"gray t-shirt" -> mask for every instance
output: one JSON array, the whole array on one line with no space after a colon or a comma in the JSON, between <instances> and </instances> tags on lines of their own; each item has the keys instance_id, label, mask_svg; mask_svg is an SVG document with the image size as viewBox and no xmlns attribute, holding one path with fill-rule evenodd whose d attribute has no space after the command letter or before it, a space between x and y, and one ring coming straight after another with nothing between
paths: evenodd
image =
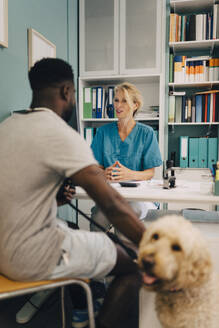
<instances>
[{"instance_id":1,"label":"gray t-shirt","mask_svg":"<svg viewBox=\"0 0 219 328\"><path fill-rule=\"evenodd\" d=\"M0 260L0 273L17 280L36 280L46 278L54 269L61 255L61 246L64 236L56 223L56 213L57 209L55 198L58 191L65 178L70 176L83 168L96 163L91 150L81 136L70 127L54 112L45 108L39 108L35 111L27 114L14 114L0 124Z\"/></svg>"}]
</instances>

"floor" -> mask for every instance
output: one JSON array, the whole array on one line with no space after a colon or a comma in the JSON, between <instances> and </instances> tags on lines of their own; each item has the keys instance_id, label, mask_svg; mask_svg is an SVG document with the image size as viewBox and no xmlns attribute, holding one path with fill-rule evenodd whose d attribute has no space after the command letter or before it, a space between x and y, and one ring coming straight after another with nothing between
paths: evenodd
<instances>
[{"instance_id":1,"label":"floor","mask_svg":"<svg viewBox=\"0 0 219 328\"><path fill-rule=\"evenodd\" d=\"M0 301L0 327L3 328L40 328L61 328L62 326L61 316L60 295L60 289L57 289L51 294L49 298L34 317L26 324L20 324L16 323L16 314L21 308L26 301L31 295L27 295L23 296ZM66 325L66 327L71 327L71 315L73 306L71 301L69 298L68 290L65 296Z\"/></svg>"}]
</instances>

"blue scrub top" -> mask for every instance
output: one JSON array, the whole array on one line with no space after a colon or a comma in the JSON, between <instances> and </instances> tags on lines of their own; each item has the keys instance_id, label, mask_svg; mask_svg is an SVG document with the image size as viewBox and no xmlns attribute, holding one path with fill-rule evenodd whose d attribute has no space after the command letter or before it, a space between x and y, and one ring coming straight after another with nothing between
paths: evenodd
<instances>
[{"instance_id":1,"label":"blue scrub top","mask_svg":"<svg viewBox=\"0 0 219 328\"><path fill-rule=\"evenodd\" d=\"M140 171L160 166L162 162L161 156L157 139L153 130L150 126L137 122L133 129L126 139L122 141L118 132L117 122L112 122L114 123L107 124L98 128L91 146L94 156L99 163L101 165L106 168L118 161L131 170Z\"/></svg>"}]
</instances>

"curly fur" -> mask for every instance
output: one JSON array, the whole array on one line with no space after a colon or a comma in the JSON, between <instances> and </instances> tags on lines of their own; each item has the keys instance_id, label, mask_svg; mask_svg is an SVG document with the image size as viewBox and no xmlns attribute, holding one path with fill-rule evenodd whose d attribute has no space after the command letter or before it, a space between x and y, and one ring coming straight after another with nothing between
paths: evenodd
<instances>
[{"instance_id":1,"label":"curly fur","mask_svg":"<svg viewBox=\"0 0 219 328\"><path fill-rule=\"evenodd\" d=\"M141 241L139 251L138 264L143 272L144 287L148 290L156 291L156 312L163 328L219 328L219 279L218 274L214 273L211 259L206 242L199 231L190 222L179 216L166 216L152 223L146 231Z\"/></svg>"}]
</instances>

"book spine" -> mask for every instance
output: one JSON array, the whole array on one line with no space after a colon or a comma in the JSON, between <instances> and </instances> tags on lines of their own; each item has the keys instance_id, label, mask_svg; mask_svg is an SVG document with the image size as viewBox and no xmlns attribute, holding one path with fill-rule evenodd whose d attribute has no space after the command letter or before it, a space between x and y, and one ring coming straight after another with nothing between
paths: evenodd
<instances>
[{"instance_id":1,"label":"book spine","mask_svg":"<svg viewBox=\"0 0 219 328\"><path fill-rule=\"evenodd\" d=\"M171 95L170 97L169 95L169 107L168 122L170 123L174 123L175 121L175 96Z\"/></svg>"},{"instance_id":2,"label":"book spine","mask_svg":"<svg viewBox=\"0 0 219 328\"><path fill-rule=\"evenodd\" d=\"M209 61L209 81L213 81L214 79L214 62L215 62L214 58L211 58Z\"/></svg>"},{"instance_id":3,"label":"book spine","mask_svg":"<svg viewBox=\"0 0 219 328\"><path fill-rule=\"evenodd\" d=\"M172 83L173 81L173 59L174 55L172 54L170 54L169 59L169 82Z\"/></svg>"},{"instance_id":4,"label":"book spine","mask_svg":"<svg viewBox=\"0 0 219 328\"><path fill-rule=\"evenodd\" d=\"M192 61L190 63L190 82L195 82L195 63L196 62Z\"/></svg>"},{"instance_id":5,"label":"book spine","mask_svg":"<svg viewBox=\"0 0 219 328\"><path fill-rule=\"evenodd\" d=\"M174 82L177 83L182 83L183 79L183 75L182 62L182 56L175 56L174 59Z\"/></svg>"}]
</instances>

